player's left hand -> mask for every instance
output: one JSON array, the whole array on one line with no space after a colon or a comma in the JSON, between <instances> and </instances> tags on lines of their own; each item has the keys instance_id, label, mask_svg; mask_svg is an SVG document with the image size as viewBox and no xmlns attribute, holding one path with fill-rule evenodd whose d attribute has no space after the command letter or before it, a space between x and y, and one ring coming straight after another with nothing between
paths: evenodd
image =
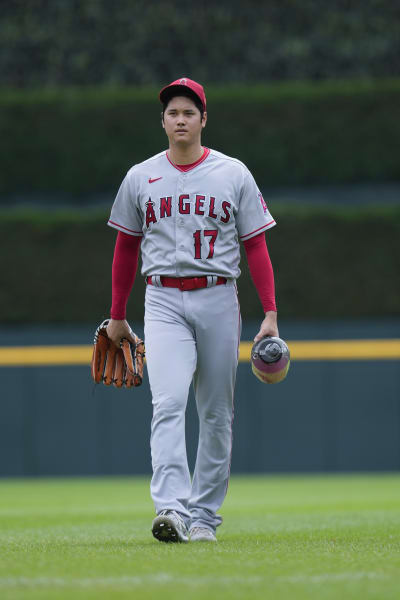
<instances>
[{"instance_id":1,"label":"player's left hand","mask_svg":"<svg viewBox=\"0 0 400 600\"><path fill-rule=\"evenodd\" d=\"M261 339L266 336L270 336L279 337L279 332L277 324L277 313L274 311L269 311L265 313L265 317L261 324L260 329L254 339L254 342L258 342Z\"/></svg>"}]
</instances>

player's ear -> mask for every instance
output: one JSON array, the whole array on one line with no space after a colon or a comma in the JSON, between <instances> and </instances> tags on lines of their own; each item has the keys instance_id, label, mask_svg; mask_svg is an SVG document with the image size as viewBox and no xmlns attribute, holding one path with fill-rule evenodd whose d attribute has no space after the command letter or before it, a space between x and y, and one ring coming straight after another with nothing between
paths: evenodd
<instances>
[{"instance_id":1,"label":"player's ear","mask_svg":"<svg viewBox=\"0 0 400 600\"><path fill-rule=\"evenodd\" d=\"M207 120L207 113L206 110L203 114L202 121L201 119L202 127L204 128L206 124Z\"/></svg>"},{"instance_id":2,"label":"player's ear","mask_svg":"<svg viewBox=\"0 0 400 600\"><path fill-rule=\"evenodd\" d=\"M164 120L164 114L165 113L161 112L161 124L164 129L165 129Z\"/></svg>"}]
</instances>

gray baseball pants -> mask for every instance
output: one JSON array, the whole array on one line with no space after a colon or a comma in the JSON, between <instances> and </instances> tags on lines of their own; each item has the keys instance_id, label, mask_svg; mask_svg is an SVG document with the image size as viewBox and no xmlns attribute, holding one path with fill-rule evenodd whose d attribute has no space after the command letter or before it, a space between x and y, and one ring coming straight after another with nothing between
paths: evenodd
<instances>
[{"instance_id":1,"label":"gray baseball pants","mask_svg":"<svg viewBox=\"0 0 400 600\"><path fill-rule=\"evenodd\" d=\"M223 519L216 513L224 501L229 479L232 441L233 401L241 327L240 312L235 282L230 281L225 285L183 292L179 289L147 286L145 302L145 340L147 367L152 395L153 413L151 428L151 450L153 473L151 484L151 493L157 513L165 509L174 509L182 515L188 527L205 526L214 531ZM192 379L199 419L199 437L197 455L192 481L188 467L185 436L185 412Z\"/></svg>"}]
</instances>

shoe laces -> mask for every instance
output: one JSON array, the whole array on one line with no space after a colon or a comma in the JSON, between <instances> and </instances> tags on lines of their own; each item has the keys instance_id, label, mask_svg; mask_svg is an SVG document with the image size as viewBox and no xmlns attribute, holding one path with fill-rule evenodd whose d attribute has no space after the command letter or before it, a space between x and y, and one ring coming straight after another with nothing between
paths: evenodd
<instances>
[{"instance_id":1,"label":"shoe laces","mask_svg":"<svg viewBox=\"0 0 400 600\"><path fill-rule=\"evenodd\" d=\"M158 516L166 516L171 515L179 521L182 526L186 527L183 517L176 511L170 509L166 509L159 512Z\"/></svg>"}]
</instances>

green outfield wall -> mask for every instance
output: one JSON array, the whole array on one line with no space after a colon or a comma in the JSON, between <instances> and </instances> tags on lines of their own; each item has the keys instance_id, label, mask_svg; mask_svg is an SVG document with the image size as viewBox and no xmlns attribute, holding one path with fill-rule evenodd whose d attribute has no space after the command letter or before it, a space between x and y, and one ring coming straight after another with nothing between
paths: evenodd
<instances>
[{"instance_id":1,"label":"green outfield wall","mask_svg":"<svg viewBox=\"0 0 400 600\"><path fill-rule=\"evenodd\" d=\"M321 360L309 359L295 352L287 379L278 385L263 385L252 375L249 362L242 360L239 364L236 384L232 472L371 471L400 470L400 320L375 321L370 319L362 321L281 321L280 334L294 346L300 340L341 340L342 353L333 358ZM32 476L110 474L151 474L149 439L152 406L147 374L141 387L134 390L121 390L93 384L88 364L26 367L20 364L12 367L1 366L0 441L0 476ZM1 350L18 346L59 345L61 339L67 344L88 344L93 335L94 326L0 328ZM191 394L187 414L187 443L191 468L196 454L197 424L195 405ZM356 340L372 349L368 359L345 356L346 343ZM241 340L251 340L257 330L258 322L245 322ZM389 348L395 340L397 350L389 357L382 350L386 342ZM134 329L143 336L142 324L135 323Z\"/></svg>"}]
</instances>

